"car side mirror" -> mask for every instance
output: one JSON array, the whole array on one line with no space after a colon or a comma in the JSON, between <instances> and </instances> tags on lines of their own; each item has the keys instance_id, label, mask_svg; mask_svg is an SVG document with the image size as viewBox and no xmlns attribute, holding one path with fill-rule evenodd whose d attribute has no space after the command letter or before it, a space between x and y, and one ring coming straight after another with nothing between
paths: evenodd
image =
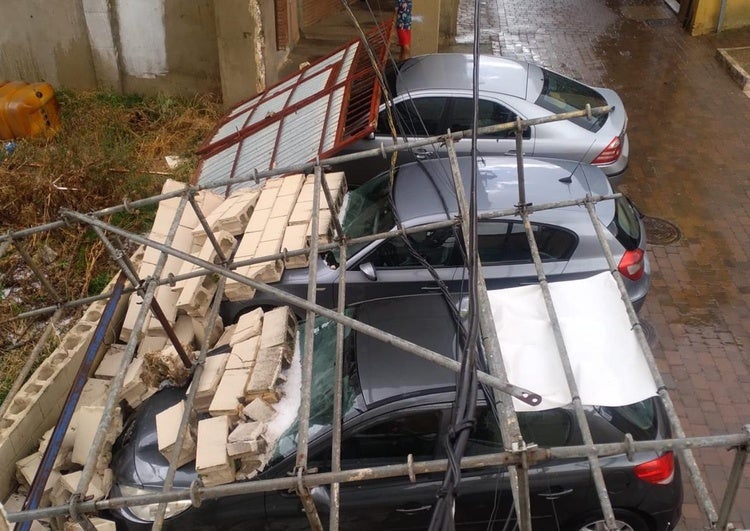
<instances>
[{"instance_id":1,"label":"car side mirror","mask_svg":"<svg viewBox=\"0 0 750 531\"><path fill-rule=\"evenodd\" d=\"M365 276L368 280L375 281L377 280L377 274L374 265L370 262L365 262L359 265L359 269Z\"/></svg>"},{"instance_id":2,"label":"car side mirror","mask_svg":"<svg viewBox=\"0 0 750 531\"><path fill-rule=\"evenodd\" d=\"M330 512L331 501L330 500L330 495L327 487L323 486L316 486L310 489L310 494L314 503L318 510L325 512Z\"/></svg>"}]
</instances>

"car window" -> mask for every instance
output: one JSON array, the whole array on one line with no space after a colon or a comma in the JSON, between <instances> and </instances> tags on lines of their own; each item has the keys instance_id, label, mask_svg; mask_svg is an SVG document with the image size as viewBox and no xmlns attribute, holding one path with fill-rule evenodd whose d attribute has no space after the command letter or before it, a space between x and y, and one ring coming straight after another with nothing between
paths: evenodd
<instances>
[{"instance_id":1,"label":"car window","mask_svg":"<svg viewBox=\"0 0 750 531\"><path fill-rule=\"evenodd\" d=\"M543 88L535 103L553 113L561 113L586 109L587 103L592 107L607 105L606 99L594 89L579 82L556 73L542 68L543 78ZM580 126L593 132L599 131L607 119L607 113L599 116L584 117L574 118L570 120Z\"/></svg>"},{"instance_id":2,"label":"car window","mask_svg":"<svg viewBox=\"0 0 750 531\"><path fill-rule=\"evenodd\" d=\"M389 173L383 173L347 194L346 206L342 219L342 225L344 232L349 239L389 231L395 226L395 218L390 199L390 189ZM352 245L348 248L348 255L353 256L370 242L365 242ZM339 260L339 253L337 248L332 251L337 262Z\"/></svg>"},{"instance_id":3,"label":"car window","mask_svg":"<svg viewBox=\"0 0 750 531\"><path fill-rule=\"evenodd\" d=\"M369 462L376 461L380 464L395 463L403 463L408 455L412 454L415 460L427 460L434 459L440 426L441 415L439 410L404 413L344 436L341 453L342 461L348 461L346 468L355 468L365 461Z\"/></svg>"},{"instance_id":4,"label":"car window","mask_svg":"<svg viewBox=\"0 0 750 531\"><path fill-rule=\"evenodd\" d=\"M613 221L607 228L625 248L629 250L634 250L639 246L641 234L638 212L626 197L622 196L615 200L615 215Z\"/></svg>"},{"instance_id":5,"label":"car window","mask_svg":"<svg viewBox=\"0 0 750 531\"><path fill-rule=\"evenodd\" d=\"M515 121L518 116L502 105L492 101L480 99L477 117L478 121L477 125L480 127ZM452 132L470 129L472 127L474 114L472 98L451 98L452 103L448 123ZM515 131L510 130L508 131L502 131L492 134L479 135L482 138L510 138L515 137ZM524 129L523 138L530 138L531 135L530 128Z\"/></svg>"},{"instance_id":6,"label":"car window","mask_svg":"<svg viewBox=\"0 0 750 531\"><path fill-rule=\"evenodd\" d=\"M519 222L497 221L479 222L477 233L479 252L483 265L513 262L532 262L528 240L523 225ZM559 260L566 260L571 256L577 243L577 239L574 234L562 228L540 224L532 224L532 228L542 261Z\"/></svg>"},{"instance_id":7,"label":"car window","mask_svg":"<svg viewBox=\"0 0 750 531\"><path fill-rule=\"evenodd\" d=\"M462 265L463 261L454 230L450 227L426 231L411 234L407 236L412 249L422 257L426 262L435 267L458 266ZM368 255L363 261L370 262L377 268L421 267L421 263L414 255L403 237L396 237L383 242Z\"/></svg>"},{"instance_id":8,"label":"car window","mask_svg":"<svg viewBox=\"0 0 750 531\"><path fill-rule=\"evenodd\" d=\"M544 411L524 412L518 414L519 427L526 442L533 442L543 447L562 446L569 441L573 424L571 414L563 409L553 409ZM502 451L503 443L498 422L490 407L482 406L477 409L476 425L469 439L465 455L478 455Z\"/></svg>"},{"instance_id":9,"label":"car window","mask_svg":"<svg viewBox=\"0 0 750 531\"><path fill-rule=\"evenodd\" d=\"M399 136L429 136L443 134L443 116L447 98L439 97L422 97L420 98L408 98L397 103L393 107L393 114L396 130ZM390 136L391 132L386 109L380 112L376 131L378 135Z\"/></svg>"}]
</instances>

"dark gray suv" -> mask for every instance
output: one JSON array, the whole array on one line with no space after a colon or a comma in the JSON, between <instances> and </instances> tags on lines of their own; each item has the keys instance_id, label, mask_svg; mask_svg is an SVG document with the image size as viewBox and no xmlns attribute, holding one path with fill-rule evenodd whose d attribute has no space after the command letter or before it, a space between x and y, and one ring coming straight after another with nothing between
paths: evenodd
<instances>
[{"instance_id":1,"label":"dark gray suv","mask_svg":"<svg viewBox=\"0 0 750 531\"><path fill-rule=\"evenodd\" d=\"M402 237L354 245L348 249L346 265L340 264L336 253L328 253L319 257L317 303L327 307L335 307L340 269L346 267L347 304L369 299L435 291L439 289L430 271L421 264L425 260L453 293L466 290L467 274L464 264L465 247L461 237L453 227L412 233L406 242ZM398 167L392 187L388 173L383 174L347 194L344 203L343 226L347 236L353 238L397 229L397 219L405 229L456 218L458 207L447 158L418 162ZM536 212L530 217L546 273L550 281L580 279L609 269L586 208L581 205ZM488 289L495 289L537 282L537 276L520 216L484 219L478 225L479 252ZM607 230L607 237L631 300L637 309L642 306L650 285L650 266L646 253L646 235L637 210L626 197L596 203L596 213ZM611 194L612 187L599 167L567 161L526 159L524 163L527 201L537 205L582 198L588 194ZM480 159L477 189L479 214L511 208L518 203L518 183L516 161L513 157L487 157ZM224 322L233 322L239 314L255 306L278 306L279 301L259 291L251 301L226 303L223 312ZM301 297L306 297L309 271L305 268L285 271L277 287ZM471 157L460 157L459 163L465 189L469 190Z\"/></svg>"},{"instance_id":2,"label":"dark gray suv","mask_svg":"<svg viewBox=\"0 0 750 531\"><path fill-rule=\"evenodd\" d=\"M409 453L418 461L445 458L444 442L449 430L456 374L362 334L347 331L344 358L342 470L404 463ZM671 453L642 452L634 454L631 462L624 455L601 458L604 475L619 527L623 531L652 531L672 529L681 514L682 492L679 467ZM413 484L405 477L341 484L341 529L427 529L443 474L419 474ZM602 530L602 517L589 466L584 458L547 462L530 470L531 507L534 530ZM204 501L199 510L182 501L171 504L166 529L308 529L308 524L299 498L283 490ZM168 464L157 448L155 414L185 398L185 389L164 389L145 402L128 421L113 451L114 495L160 491ZM444 298L436 294L367 301L346 311L356 319L392 333L451 358L456 359L456 328ZM458 529L512 529L515 518L507 473L503 467L464 470L454 511ZM336 325L320 317L316 323L311 404L309 467L324 471L330 470L334 385L333 379ZM636 441L669 437L666 419L660 400L655 397L623 407L586 407L586 413L595 443L621 442L629 432ZM546 447L583 444L575 415L568 407L518 414L525 441ZM479 396L477 420L466 454L479 455L503 450L497 420L484 397ZM294 421L276 442L273 456L259 479L287 477L295 465L297 425ZM155 506L114 511L120 529L149 529ZM329 509L327 487L317 487L311 491L324 523ZM178 470L175 487L187 488L196 476L192 462Z\"/></svg>"}]
</instances>

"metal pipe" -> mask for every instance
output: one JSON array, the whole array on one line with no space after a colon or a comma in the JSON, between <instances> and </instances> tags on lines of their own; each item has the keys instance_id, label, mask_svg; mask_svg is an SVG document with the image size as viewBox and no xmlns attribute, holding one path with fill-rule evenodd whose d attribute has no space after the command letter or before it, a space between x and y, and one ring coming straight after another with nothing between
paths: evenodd
<instances>
[{"instance_id":1,"label":"metal pipe","mask_svg":"<svg viewBox=\"0 0 750 531\"><path fill-rule=\"evenodd\" d=\"M367 335L433 362L456 373L460 370L460 365L457 361L371 326L338 313L334 311L288 293L278 288L243 276L233 271L228 271L210 262L202 260L186 253L108 224L98 219L73 211L66 211L66 215L92 225L105 228L110 232L128 237L135 242L155 247L163 252L204 268L211 272L224 275L231 279L273 296L281 302L295 306L305 310L312 310L317 314ZM538 405L542 399L536 394L480 371L478 377L480 382L509 394L531 405Z\"/></svg>"},{"instance_id":2,"label":"metal pipe","mask_svg":"<svg viewBox=\"0 0 750 531\"><path fill-rule=\"evenodd\" d=\"M31 485L29 492L23 506L24 510L35 510L41 501L45 487L64 437L74 413L86 382L95 357L103 341L120 299L125 279L124 275L120 274L115 284L112 297L107 304L98 323L66 399L59 418L55 426ZM18 531L29 531L31 522L27 521L18 526Z\"/></svg>"},{"instance_id":3,"label":"metal pipe","mask_svg":"<svg viewBox=\"0 0 750 531\"><path fill-rule=\"evenodd\" d=\"M25 262L29 266L45 288L52 296L56 302L62 301L62 297L52 285L44 272L39 267L18 240L13 240L12 243Z\"/></svg>"},{"instance_id":4,"label":"metal pipe","mask_svg":"<svg viewBox=\"0 0 750 531\"><path fill-rule=\"evenodd\" d=\"M336 354L335 365L334 410L332 432L332 473L341 471L340 461L341 445L342 441L343 407L342 401L343 397L343 387L342 383L343 373L344 327L341 323L337 323L336 338ZM331 509L329 519L329 531L338 531L339 527L340 495L340 488L339 483L332 483L331 488ZM337 311L343 315L345 309L346 277L346 268L341 268L338 286L338 291ZM346 262L347 245L340 245L340 254L342 263Z\"/></svg>"},{"instance_id":5,"label":"metal pipe","mask_svg":"<svg viewBox=\"0 0 750 531\"><path fill-rule=\"evenodd\" d=\"M522 216L525 230L543 298L552 329L556 345L565 376L567 385L570 392L578 425L585 445L593 445L594 443L589 424L582 405L578 388L561 328L535 238L528 214L524 212ZM610 530L616 531L615 517L598 457L592 454L588 459L597 494L604 518L606 527Z\"/></svg>"},{"instance_id":6,"label":"metal pipe","mask_svg":"<svg viewBox=\"0 0 750 531\"><path fill-rule=\"evenodd\" d=\"M304 356L302 360L301 393L301 400L298 416L298 429L296 463L296 470L299 480L296 490L301 500L311 528L315 530L322 530L322 524L315 505L309 493L302 480L307 469L309 434L309 421L311 405L312 370L313 366L314 346L315 312L311 307L306 313L306 319L304 331ZM318 253L320 200L322 175L321 167L316 165L314 175L314 184L312 208L310 247L310 256L314 258L310 260L308 282L307 301L315 305L317 292L317 262L316 258Z\"/></svg>"},{"instance_id":7,"label":"metal pipe","mask_svg":"<svg viewBox=\"0 0 750 531\"><path fill-rule=\"evenodd\" d=\"M72 496L74 500L82 499L87 491L96 468L96 464L105 442L105 438L109 429L119 401L119 395L123 385L128 366L132 360L139 340L137 333L132 333L129 339L117 373L111 382L101 421L95 434L75 492ZM134 324L134 330L141 330L152 301L155 295L156 287L155 283L149 282L142 304ZM165 248L172 244L187 202L187 197L183 195L177 208L175 216L165 238ZM153 277L159 278L166 263L168 253L162 252L154 265Z\"/></svg>"},{"instance_id":8,"label":"metal pipe","mask_svg":"<svg viewBox=\"0 0 750 531\"><path fill-rule=\"evenodd\" d=\"M476 280L480 325L488 366L491 374L504 382L508 381L497 334L482 271L480 258L478 253L473 257L478 263ZM513 498L521 530L525 531L531 529L529 497L528 471L521 462L521 466L509 467L509 473ZM526 448L511 399L495 391L494 398L501 415L500 430L505 445L522 451ZM461 228L465 235L469 233L468 205L452 139L448 139L446 143L458 203L461 214Z\"/></svg>"},{"instance_id":9,"label":"metal pipe","mask_svg":"<svg viewBox=\"0 0 750 531\"><path fill-rule=\"evenodd\" d=\"M42 334L29 355L26 361L0 406L0 418L3 418L13 399L25 381L35 364L39 356L62 313L62 309L57 309L45 327Z\"/></svg>"},{"instance_id":10,"label":"metal pipe","mask_svg":"<svg viewBox=\"0 0 750 531\"><path fill-rule=\"evenodd\" d=\"M211 243L217 255L223 264L227 264L228 258L224 253L215 236L212 229L208 224L207 220L200 207L195 200L194 193L191 191L187 191L188 199L194 212L198 218L205 235Z\"/></svg>"},{"instance_id":11,"label":"metal pipe","mask_svg":"<svg viewBox=\"0 0 750 531\"><path fill-rule=\"evenodd\" d=\"M309 162L257 172L251 171L242 177L236 176L217 181L205 186L189 186L182 190L177 190L95 211L91 215L98 218L151 205L163 200L180 196L188 190L194 193L203 190L211 190L231 183L238 184L281 175L306 172L314 168L316 164L327 166L377 156L384 156L398 151L407 150L427 145L444 143L448 137L456 140L471 137L472 129L452 133L428 137L419 140L380 147L352 154L332 157L314 162ZM65 225L65 221L61 220L13 232L0 236L0 243L9 239L26 237L39 232L60 228ZM521 121L522 126L527 127L590 115L587 110L549 115L545 117ZM509 122L504 124L500 124L477 128L478 134L484 135L517 128L517 122ZM611 112L611 106L600 106L590 110L591 115L596 116Z\"/></svg>"},{"instance_id":12,"label":"metal pipe","mask_svg":"<svg viewBox=\"0 0 750 531\"><path fill-rule=\"evenodd\" d=\"M530 464L584 457L595 454L601 457L618 455L630 452L664 451L684 449L717 448L731 448L750 444L750 433L745 431L738 434L644 441L631 441L599 444L592 446L581 445L564 447L541 448L535 447L526 449L525 454ZM187 489L173 490L168 493L157 493L76 503L77 511L84 513L165 502L195 499L203 500L276 490L288 490L296 486L297 477L284 477L272 479L248 481L210 487L201 487L192 493ZM303 482L308 488L337 482L341 483L432 473L444 471L449 464L446 459L374 467L304 475ZM467 456L461 461L462 470L520 464L522 457L518 452L508 451L475 456ZM69 506L65 505L8 514L8 521L12 523L53 517L68 514Z\"/></svg>"},{"instance_id":13,"label":"metal pipe","mask_svg":"<svg viewBox=\"0 0 750 531\"><path fill-rule=\"evenodd\" d=\"M730 514L733 505L740 485L744 469L747 462L748 452L748 444L740 445L735 449L735 456L725 492L719 511L718 519L715 526L718 531L728 531L728 526ZM750 426L745 426L745 430L750 433Z\"/></svg>"},{"instance_id":14,"label":"metal pipe","mask_svg":"<svg viewBox=\"0 0 750 531\"><path fill-rule=\"evenodd\" d=\"M657 391L662 400L672 429L677 437L684 438L685 434L673 403L662 378L649 344L623 282L600 220L596 213L593 203L585 202L586 207L600 242L613 277L619 289L622 301L625 305L629 320L648 366L657 387ZM718 518L716 510L692 452L688 450L681 450L679 455L688 468L688 475L697 494L698 502L702 505L704 513L711 523L716 522Z\"/></svg>"}]
</instances>

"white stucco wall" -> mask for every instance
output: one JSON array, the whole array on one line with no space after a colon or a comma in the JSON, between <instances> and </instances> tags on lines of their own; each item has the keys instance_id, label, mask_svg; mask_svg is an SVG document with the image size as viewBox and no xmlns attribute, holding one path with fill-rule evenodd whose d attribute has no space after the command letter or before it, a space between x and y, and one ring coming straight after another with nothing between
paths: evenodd
<instances>
[{"instance_id":1,"label":"white stucco wall","mask_svg":"<svg viewBox=\"0 0 750 531\"><path fill-rule=\"evenodd\" d=\"M116 10L119 27L119 39L121 60L126 74L138 78L153 78L168 74L166 42L166 32L164 16L165 11L164 0L116 0Z\"/></svg>"}]
</instances>

